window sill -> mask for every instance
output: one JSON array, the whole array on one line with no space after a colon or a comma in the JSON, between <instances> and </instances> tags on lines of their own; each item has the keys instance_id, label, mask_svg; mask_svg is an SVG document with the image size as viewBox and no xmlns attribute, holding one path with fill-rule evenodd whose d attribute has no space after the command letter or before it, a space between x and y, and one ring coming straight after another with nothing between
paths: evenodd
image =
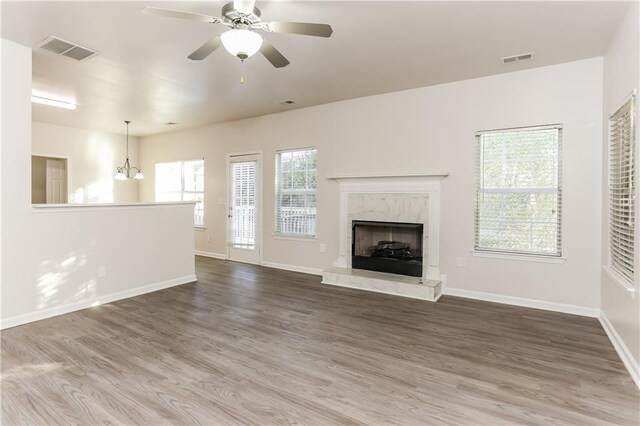
<instances>
[{"instance_id":1,"label":"window sill","mask_svg":"<svg viewBox=\"0 0 640 426\"><path fill-rule=\"evenodd\" d=\"M316 236L292 236L276 234L272 234L272 238L276 240L302 241L307 242L314 242L318 241L318 237Z\"/></svg>"},{"instance_id":2,"label":"window sill","mask_svg":"<svg viewBox=\"0 0 640 426\"><path fill-rule=\"evenodd\" d=\"M630 283L614 270L608 266L601 266L606 273L608 277L624 290L630 297L634 298L636 293L639 291L634 287L632 283Z\"/></svg>"},{"instance_id":3,"label":"window sill","mask_svg":"<svg viewBox=\"0 0 640 426\"><path fill-rule=\"evenodd\" d=\"M488 251L482 251L472 250L471 252L474 257L489 258L509 260L515 260L541 263L562 264L566 261L566 257L557 257L538 255L521 254L511 253L494 252Z\"/></svg>"},{"instance_id":4,"label":"window sill","mask_svg":"<svg viewBox=\"0 0 640 426\"><path fill-rule=\"evenodd\" d=\"M194 229L197 231L202 231L206 230L206 227L204 226L196 226L198 225L194 226Z\"/></svg>"}]
</instances>

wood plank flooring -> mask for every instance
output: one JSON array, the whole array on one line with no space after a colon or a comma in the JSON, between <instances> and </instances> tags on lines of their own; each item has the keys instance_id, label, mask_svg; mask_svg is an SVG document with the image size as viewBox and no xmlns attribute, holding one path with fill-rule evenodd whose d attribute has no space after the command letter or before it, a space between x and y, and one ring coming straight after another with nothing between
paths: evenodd
<instances>
[{"instance_id":1,"label":"wood plank flooring","mask_svg":"<svg viewBox=\"0 0 640 426\"><path fill-rule=\"evenodd\" d=\"M640 394L596 319L444 296L435 303L321 285L319 277L199 257L195 260L200 281L2 331L1 338L2 424L286 424L552 424L640 424Z\"/></svg>"}]
</instances>

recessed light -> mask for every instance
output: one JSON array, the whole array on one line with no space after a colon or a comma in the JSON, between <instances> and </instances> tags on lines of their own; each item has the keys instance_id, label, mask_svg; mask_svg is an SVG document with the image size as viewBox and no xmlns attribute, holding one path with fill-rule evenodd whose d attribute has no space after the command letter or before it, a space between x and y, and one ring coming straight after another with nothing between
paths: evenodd
<instances>
[{"instance_id":1,"label":"recessed light","mask_svg":"<svg viewBox=\"0 0 640 426\"><path fill-rule=\"evenodd\" d=\"M166 122L165 124L170 126L178 124L175 122Z\"/></svg>"},{"instance_id":2,"label":"recessed light","mask_svg":"<svg viewBox=\"0 0 640 426\"><path fill-rule=\"evenodd\" d=\"M66 109L75 110L77 105L74 103L59 100L33 95L31 97L31 101L34 103L57 107Z\"/></svg>"}]
</instances>

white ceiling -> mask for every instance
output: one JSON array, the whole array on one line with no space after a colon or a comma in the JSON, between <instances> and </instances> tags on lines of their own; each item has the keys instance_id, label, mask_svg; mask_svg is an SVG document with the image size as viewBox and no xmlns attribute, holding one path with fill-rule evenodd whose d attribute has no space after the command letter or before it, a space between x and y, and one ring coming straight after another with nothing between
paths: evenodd
<instances>
[{"instance_id":1,"label":"white ceiling","mask_svg":"<svg viewBox=\"0 0 640 426\"><path fill-rule=\"evenodd\" d=\"M263 34L292 62L287 68L275 69L259 54L242 63L221 48L199 63L186 57L205 41L227 29L223 26L142 15L139 10L148 5L219 16L224 2L93 2L2 2L2 37L33 48L51 34L98 51L99 55L81 62L34 49L33 58L33 88L52 96L75 98L79 108L73 111L38 105L33 108L33 120L70 126L123 133L125 119L131 120L131 134L146 135L205 124L232 120L347 99L536 67L602 55L617 25L621 20L629 4L621 2L334 2L260 2L263 19L329 23L335 31L330 39L284 34ZM501 64L500 57L535 51L534 60L510 65ZM295 99L295 106L281 105L284 99ZM164 125L168 121L178 122L175 126ZM241 74L246 80L242 86L239 81Z\"/></svg>"}]
</instances>

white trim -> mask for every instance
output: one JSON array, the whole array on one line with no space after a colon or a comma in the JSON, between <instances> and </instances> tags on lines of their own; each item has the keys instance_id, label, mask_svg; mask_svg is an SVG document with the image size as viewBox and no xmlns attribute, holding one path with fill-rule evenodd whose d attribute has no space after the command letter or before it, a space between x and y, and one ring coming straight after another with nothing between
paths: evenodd
<instances>
[{"instance_id":1,"label":"white trim","mask_svg":"<svg viewBox=\"0 0 640 426\"><path fill-rule=\"evenodd\" d=\"M453 296L504 304L519 306L564 313L589 317L598 318L600 314L599 309L586 307L539 300L526 298L474 291L463 289L445 287L442 294Z\"/></svg>"},{"instance_id":2,"label":"white trim","mask_svg":"<svg viewBox=\"0 0 640 426\"><path fill-rule=\"evenodd\" d=\"M108 303L123 299L129 298L171 287L197 281L196 275L188 275L186 276L164 281L109 294L101 296L96 296L84 301L53 307L8 318L2 320L0 324L0 329L5 329L41 320Z\"/></svg>"},{"instance_id":3,"label":"white trim","mask_svg":"<svg viewBox=\"0 0 640 426\"><path fill-rule=\"evenodd\" d=\"M129 209L134 208L170 207L177 207L189 205L195 205L195 201L179 201L174 202L153 202L149 203L145 202L127 203L100 203L78 204L32 204L32 212L36 213L49 212L61 212L94 211L110 209L127 208Z\"/></svg>"},{"instance_id":4,"label":"white trim","mask_svg":"<svg viewBox=\"0 0 640 426\"><path fill-rule=\"evenodd\" d=\"M633 298L638 291L638 289L634 287L632 283L631 283L624 277L609 266L603 264L602 268L605 272L610 280L613 281L617 284L624 290L625 290L626 294Z\"/></svg>"},{"instance_id":5,"label":"white trim","mask_svg":"<svg viewBox=\"0 0 640 426\"><path fill-rule=\"evenodd\" d=\"M638 388L640 389L640 364L633 357L631 353L607 317L604 311L600 311L599 320L603 328L610 340L612 344L632 378Z\"/></svg>"},{"instance_id":6,"label":"white trim","mask_svg":"<svg viewBox=\"0 0 640 426\"><path fill-rule=\"evenodd\" d=\"M222 253L216 253L197 250L194 250L194 254L197 256L201 256L211 258L226 260L228 259L227 255Z\"/></svg>"},{"instance_id":7,"label":"white trim","mask_svg":"<svg viewBox=\"0 0 640 426\"><path fill-rule=\"evenodd\" d=\"M362 179L381 178L385 179L392 178L404 178L427 177L439 177L443 178L448 176L450 172L435 172L431 173L419 173L397 174L379 174L373 175L361 174L329 175L325 178L333 180L354 179Z\"/></svg>"},{"instance_id":8,"label":"white trim","mask_svg":"<svg viewBox=\"0 0 640 426\"><path fill-rule=\"evenodd\" d=\"M195 231L205 231L207 227L199 225L195 225L194 228Z\"/></svg>"},{"instance_id":9,"label":"white trim","mask_svg":"<svg viewBox=\"0 0 640 426\"><path fill-rule=\"evenodd\" d=\"M277 240L297 241L308 242L317 242L319 238L316 236L291 236L283 234L272 234L272 239Z\"/></svg>"},{"instance_id":10,"label":"white trim","mask_svg":"<svg viewBox=\"0 0 640 426\"><path fill-rule=\"evenodd\" d=\"M308 274L321 276L323 272L323 269L308 267L284 264L265 261L262 261L261 266L278 269L296 272L299 272Z\"/></svg>"},{"instance_id":11,"label":"white trim","mask_svg":"<svg viewBox=\"0 0 640 426\"><path fill-rule=\"evenodd\" d=\"M499 259L508 260L517 260L544 263L561 264L566 261L566 257L551 256L528 254L523 254L503 252L482 251L476 250L472 250L471 253L474 257Z\"/></svg>"}]
</instances>

